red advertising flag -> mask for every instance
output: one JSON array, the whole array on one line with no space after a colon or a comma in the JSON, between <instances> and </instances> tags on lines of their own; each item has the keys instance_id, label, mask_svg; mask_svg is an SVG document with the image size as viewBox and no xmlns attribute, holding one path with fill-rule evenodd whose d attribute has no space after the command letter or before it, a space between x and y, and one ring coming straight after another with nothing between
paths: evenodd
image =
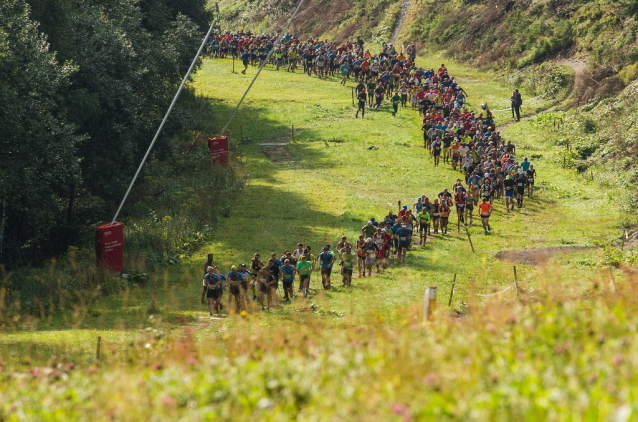
<instances>
[{"instance_id":1,"label":"red advertising flag","mask_svg":"<svg viewBox=\"0 0 638 422\"><path fill-rule=\"evenodd\" d=\"M123 265L123 223L115 222L112 224L105 224L97 227L95 234L95 242L96 254L98 265L103 265L115 272L121 272Z\"/></svg>"},{"instance_id":2,"label":"red advertising flag","mask_svg":"<svg viewBox=\"0 0 638 422\"><path fill-rule=\"evenodd\" d=\"M208 144L209 148L213 157L213 162L223 164L228 164L229 153L228 140L228 136L220 136L222 137L208 138Z\"/></svg>"}]
</instances>

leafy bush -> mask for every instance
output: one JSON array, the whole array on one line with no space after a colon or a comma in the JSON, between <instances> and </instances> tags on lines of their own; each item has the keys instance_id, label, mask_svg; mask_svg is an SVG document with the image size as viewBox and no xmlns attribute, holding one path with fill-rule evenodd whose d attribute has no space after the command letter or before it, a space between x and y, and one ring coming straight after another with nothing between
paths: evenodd
<instances>
[{"instance_id":1,"label":"leafy bush","mask_svg":"<svg viewBox=\"0 0 638 422\"><path fill-rule=\"evenodd\" d=\"M597 126L597 122L593 119L589 117L587 117L583 119L582 124L583 131L588 134L596 132Z\"/></svg>"}]
</instances>

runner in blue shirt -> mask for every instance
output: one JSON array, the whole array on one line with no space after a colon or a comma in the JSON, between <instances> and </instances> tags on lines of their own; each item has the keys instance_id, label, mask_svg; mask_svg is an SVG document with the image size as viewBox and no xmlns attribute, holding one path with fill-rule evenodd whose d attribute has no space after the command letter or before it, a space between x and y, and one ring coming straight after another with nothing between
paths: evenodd
<instances>
[{"instance_id":1,"label":"runner in blue shirt","mask_svg":"<svg viewBox=\"0 0 638 422\"><path fill-rule=\"evenodd\" d=\"M231 298L234 297L236 305L236 312L240 312L240 305L241 291L240 287L243 280L242 275L237 271L237 267L234 265L231 267L231 271L227 275L226 280L227 280L226 284L229 288L228 303L228 310L230 313L231 307Z\"/></svg>"},{"instance_id":2,"label":"runner in blue shirt","mask_svg":"<svg viewBox=\"0 0 638 422\"><path fill-rule=\"evenodd\" d=\"M281 267L282 271L282 282L284 290L285 295L283 300L289 301L293 296L293 284L294 276L297 269L291 265L289 259L284 259L284 265Z\"/></svg>"},{"instance_id":3,"label":"runner in blue shirt","mask_svg":"<svg viewBox=\"0 0 638 422\"><path fill-rule=\"evenodd\" d=\"M242 62L244 66L244 68L241 73L246 75L246 71L248 67L249 59L249 54L248 50L244 50L241 57L242 57Z\"/></svg>"},{"instance_id":4,"label":"runner in blue shirt","mask_svg":"<svg viewBox=\"0 0 638 422\"><path fill-rule=\"evenodd\" d=\"M324 289L329 290L331 287L330 282L330 278L333 265L335 260L335 256L330 252L327 246L323 248L322 253L317 257L317 261L320 261L321 267L322 282Z\"/></svg>"}]
</instances>

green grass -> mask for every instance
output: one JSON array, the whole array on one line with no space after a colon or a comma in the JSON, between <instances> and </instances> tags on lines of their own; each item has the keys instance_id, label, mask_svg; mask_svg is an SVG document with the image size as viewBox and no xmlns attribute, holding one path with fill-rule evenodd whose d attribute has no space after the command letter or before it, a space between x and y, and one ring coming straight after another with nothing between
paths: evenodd
<instances>
[{"instance_id":1,"label":"green grass","mask_svg":"<svg viewBox=\"0 0 638 422\"><path fill-rule=\"evenodd\" d=\"M445 165L435 168L423 144L417 112L403 109L393 118L387 105L355 120L350 81L344 89L335 78L322 79L265 68L229 127L233 156L242 162L246 175L245 187L236 196L230 218L221 218L214 229L214 239L189 261L152 275L148 286L107 297L91 310L72 309L44 320L26 316L4 323L13 332L0 335L0 357L19 373L32 365L50 365L50 354L85 365L93 360L96 336L104 337L104 365L94 377L71 371L70 382L101 406L100 416L111 414L132 420L146 417L153 403L159 403L161 417L172 418L190 409L192 419L224 418L286 420L296 415L320 414L331 420L360 419L368 413L374 421L401 417L389 410L393 402L407 404L414 419L446 415L451 418L483 420L521 418L546 419L549 411L564 411L579 398L575 394L554 405L550 396L532 390L536 382L516 373L521 364L529 377L544 376L541 392L575 377L580 383L588 375L561 373L565 361L552 357L552 342L573 340L560 324L578 324L593 317L594 307L578 300L602 271L587 264L603 261L605 250L598 248L553 258L548 267L517 266L520 285L533 294L528 300L548 306L546 313L516 304L513 290L495 298L479 299L473 293L490 293L511 285L513 278L512 264L493 258L500 250L568 245L583 246L619 236L622 213L613 204L623 191L598 187L560 164L561 151L546 131L526 122L509 127L503 135L517 145L518 157L530 156L539 174L537 197L512 214L504 214L504 204L496 203L491 235L483 236L477 222L469 229L477 254L472 254L466 234L451 226L452 232L410 252L405 266L395 264L372 279L355 279L352 289L319 290L320 280L314 275L309 300L299 298L266 314L250 309L246 317L235 316L211 321L199 298L204 255L211 250L224 273L231 265L249 261L253 254L281 253L301 242L312 245L315 254L326 242L334 246L343 234L353 241L370 216L381 220L389 208L397 210L397 200L409 205L422 193L432 198L460 176ZM257 69L251 68L246 76L232 72L229 60L206 60L192 86L210 101L221 129ZM511 93L488 75L446 62L452 74L478 81L465 84L471 107ZM433 334L419 326L424 290L438 285L441 331ZM523 328L507 329L504 344L492 337L492 323L501 328L510 314L523 315L547 331L529 339ZM52 419L86 415L95 406L70 399ZM57 397L45 382L20 409L49 410L49 405L36 403L39 396ZM284 154L272 161L258 144L288 141ZM573 310L564 315L548 291L568 291ZM596 410L583 404L574 413L608 415L612 407ZM445 306L454 273L458 275L451 312ZM143 389L129 397L119 392L143 381ZM525 405L508 407L497 401L515 396ZM148 319L153 295L160 312ZM14 401L19 393L0 389L2 396ZM419 394L433 394L423 406L417 404ZM619 402L602 389L598 394L610 403ZM204 366L183 365L190 355ZM7 418L25 419L5 406ZM320 374L315 385L302 381L313 374ZM152 362L161 363L166 371L151 370ZM492 391L490 386L503 379L511 380ZM581 348L591 347L593 341L583 337ZM618 282L626 283L630 276L617 273ZM441 60L417 61L431 67ZM599 309L613 308L613 304L602 301ZM466 375L462 369L466 358L471 359ZM194 393L195 384L203 384L207 389ZM226 383L210 375L221 371ZM316 352L308 343L310 339L322 349ZM442 382L422 382L431 375ZM138 400L139 407L132 410L127 406ZM456 395L456 381L464 389ZM621 346L615 344L609 348L615 353ZM576 356L566 361L576 366ZM336 274L332 284L341 285ZM634 302L625 303L629 313ZM350 354L350 341L357 345ZM546 367L546 376L537 368Z\"/></svg>"}]
</instances>

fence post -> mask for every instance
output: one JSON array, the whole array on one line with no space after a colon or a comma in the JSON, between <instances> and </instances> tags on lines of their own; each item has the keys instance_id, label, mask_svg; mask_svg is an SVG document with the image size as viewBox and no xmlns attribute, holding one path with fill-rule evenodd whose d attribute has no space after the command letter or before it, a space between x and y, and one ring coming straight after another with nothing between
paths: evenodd
<instances>
[{"instance_id":1,"label":"fence post","mask_svg":"<svg viewBox=\"0 0 638 422\"><path fill-rule=\"evenodd\" d=\"M96 361L98 361L99 363L100 357L100 352L101 340L101 336L98 336L97 339L96 357Z\"/></svg>"},{"instance_id":2,"label":"fence post","mask_svg":"<svg viewBox=\"0 0 638 422\"><path fill-rule=\"evenodd\" d=\"M471 240L471 239L468 228L466 226L465 228L468 238L470 244L472 249L472 252L475 253L475 252L472 241Z\"/></svg>"},{"instance_id":3,"label":"fence post","mask_svg":"<svg viewBox=\"0 0 638 422\"><path fill-rule=\"evenodd\" d=\"M516 266L513 266L515 281L516 293L518 299L519 297L519 288L517 280L517 275Z\"/></svg>"},{"instance_id":4,"label":"fence post","mask_svg":"<svg viewBox=\"0 0 638 422\"><path fill-rule=\"evenodd\" d=\"M434 319L433 314L436 305L437 287L436 286L430 287L426 290L424 301L424 321L431 321Z\"/></svg>"},{"instance_id":5,"label":"fence post","mask_svg":"<svg viewBox=\"0 0 638 422\"><path fill-rule=\"evenodd\" d=\"M452 299L454 291L455 286L455 282L457 275L455 272L453 282L451 289L449 301L448 306L451 306Z\"/></svg>"}]
</instances>

